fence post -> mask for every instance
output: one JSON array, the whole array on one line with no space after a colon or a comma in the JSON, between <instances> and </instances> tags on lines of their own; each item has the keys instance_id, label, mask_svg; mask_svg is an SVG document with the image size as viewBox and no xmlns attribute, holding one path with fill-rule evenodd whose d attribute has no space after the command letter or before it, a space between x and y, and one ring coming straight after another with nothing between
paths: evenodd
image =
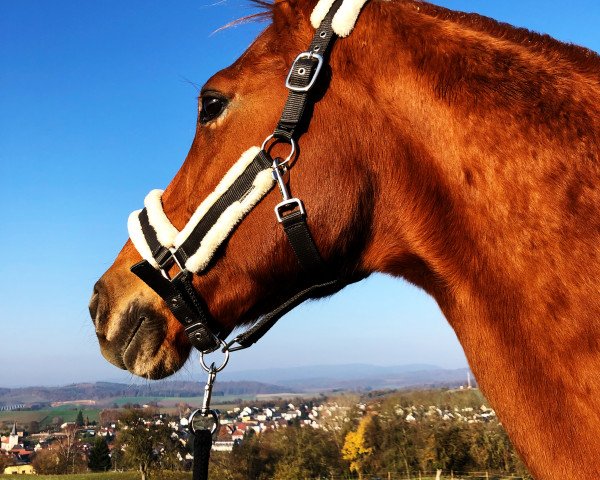
<instances>
[{"instance_id":1,"label":"fence post","mask_svg":"<svg viewBox=\"0 0 600 480\"><path fill-rule=\"evenodd\" d=\"M486 476L486 480L489 480L489 475L487 471L486 470L485 478Z\"/></svg>"}]
</instances>

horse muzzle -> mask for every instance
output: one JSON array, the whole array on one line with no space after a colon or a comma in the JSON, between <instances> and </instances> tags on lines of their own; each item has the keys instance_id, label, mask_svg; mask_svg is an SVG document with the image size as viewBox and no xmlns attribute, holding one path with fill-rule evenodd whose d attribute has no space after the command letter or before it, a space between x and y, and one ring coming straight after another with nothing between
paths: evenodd
<instances>
[{"instance_id":1,"label":"horse muzzle","mask_svg":"<svg viewBox=\"0 0 600 480\"><path fill-rule=\"evenodd\" d=\"M122 369L127 370L136 375L148 378L162 378L173 373L181 367L189 353L189 349L179 342L174 342L169 338L166 317L142 296L130 301L119 301L111 296L105 283L102 279L96 283L89 305L89 309L102 354L110 363Z\"/></svg>"}]
</instances>

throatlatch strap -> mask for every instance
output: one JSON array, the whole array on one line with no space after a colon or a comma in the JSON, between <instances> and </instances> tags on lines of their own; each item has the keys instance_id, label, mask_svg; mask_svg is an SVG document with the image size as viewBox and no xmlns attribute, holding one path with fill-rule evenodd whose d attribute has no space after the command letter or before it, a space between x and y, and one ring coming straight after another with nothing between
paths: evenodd
<instances>
[{"instance_id":1,"label":"throatlatch strap","mask_svg":"<svg viewBox=\"0 0 600 480\"><path fill-rule=\"evenodd\" d=\"M315 82L313 76L317 74L321 67L327 64L327 59L336 36L331 26L332 19L342 3L342 0L336 0L319 27L316 31L308 50L309 53L322 56L322 62L315 56L310 57L306 55L298 57L291 69L288 82L289 94L282 115L273 135L278 138L292 139L295 135L295 131L301 120L309 98L310 90L302 91Z\"/></svg>"},{"instance_id":2,"label":"throatlatch strap","mask_svg":"<svg viewBox=\"0 0 600 480\"><path fill-rule=\"evenodd\" d=\"M254 344L268 332L275 324L278 320L294 308L306 300L312 295L316 293L322 296L332 294L341 289L345 285L335 280L320 284L312 285L292 297L272 311L265 315L250 328L240 335L236 336L234 340L230 342L231 345L236 344L240 346L231 348L232 351L247 348Z\"/></svg>"},{"instance_id":3,"label":"throatlatch strap","mask_svg":"<svg viewBox=\"0 0 600 480\"><path fill-rule=\"evenodd\" d=\"M212 433L208 430L198 430L193 434L194 438L193 453L194 458L193 461L193 480L208 480L208 475L209 459L212 446Z\"/></svg>"}]
</instances>

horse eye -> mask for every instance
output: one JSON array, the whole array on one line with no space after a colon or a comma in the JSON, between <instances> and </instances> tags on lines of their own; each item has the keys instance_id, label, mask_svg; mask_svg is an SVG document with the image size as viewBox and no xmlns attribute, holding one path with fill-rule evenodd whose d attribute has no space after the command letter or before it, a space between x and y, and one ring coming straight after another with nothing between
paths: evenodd
<instances>
[{"instance_id":1,"label":"horse eye","mask_svg":"<svg viewBox=\"0 0 600 480\"><path fill-rule=\"evenodd\" d=\"M227 100L223 97L212 94L206 94L202 96L201 101L200 121L203 125L215 119L222 114L227 105Z\"/></svg>"}]
</instances>

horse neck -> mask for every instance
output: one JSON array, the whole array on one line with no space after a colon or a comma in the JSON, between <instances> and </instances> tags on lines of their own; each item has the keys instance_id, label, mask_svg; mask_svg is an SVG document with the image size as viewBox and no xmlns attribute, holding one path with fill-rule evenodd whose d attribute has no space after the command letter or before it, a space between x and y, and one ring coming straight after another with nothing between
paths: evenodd
<instances>
[{"instance_id":1,"label":"horse neck","mask_svg":"<svg viewBox=\"0 0 600 480\"><path fill-rule=\"evenodd\" d=\"M597 374L600 367L600 302L598 293L600 229L598 214L600 91L597 80L558 47L552 59L551 48L536 50L463 25L421 14L412 3L395 6L397 16L385 15L380 30L396 32L370 47L357 35L353 41L362 46L360 58L377 58L376 66L363 75L364 94L374 99L380 114L375 137L368 141L367 157L376 145L379 161L372 163L380 194L377 202L371 247L364 253L366 268L406 277L433 295L456 332L482 388L498 410L500 417L533 471L540 478L554 478L557 470L568 477L589 468L590 477L600 475L600 463L576 464L574 451L588 458L600 458L598 409L600 389Z\"/></svg>"}]
</instances>

